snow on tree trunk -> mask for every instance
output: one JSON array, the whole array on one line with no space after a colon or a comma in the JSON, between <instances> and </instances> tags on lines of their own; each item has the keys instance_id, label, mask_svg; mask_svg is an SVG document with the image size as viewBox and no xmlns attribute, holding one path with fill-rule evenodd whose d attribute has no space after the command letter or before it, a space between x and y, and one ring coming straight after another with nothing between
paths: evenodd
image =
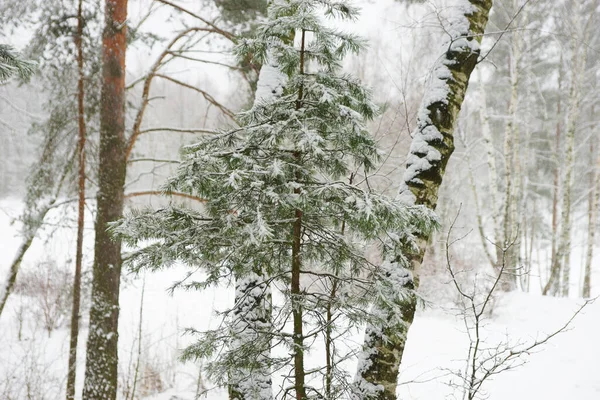
<instances>
[{"instance_id":1,"label":"snow on tree trunk","mask_svg":"<svg viewBox=\"0 0 600 400\"><path fill-rule=\"evenodd\" d=\"M271 290L259 268L255 273L245 277L236 277L236 294L235 294L237 330L244 333L237 338L234 347L243 348L256 341L256 335L260 335L259 331L269 330L264 326L269 324L271 317ZM266 400L273 399L271 373L268 363L270 356L270 349L265 349L265 354L258 356L263 359L257 363L261 367L248 370L236 371L237 378L230 377L229 396L231 400ZM275 62L271 60L261 67L254 102L267 101L274 99L282 94L287 78L279 69Z\"/></svg>"},{"instance_id":2,"label":"snow on tree trunk","mask_svg":"<svg viewBox=\"0 0 600 400\"><path fill-rule=\"evenodd\" d=\"M108 224L122 218L126 167L125 122L125 68L127 0L105 0L105 24L103 36L103 59L102 70L103 76L100 113L99 186L97 198L97 213L95 229L95 254L93 268L92 292L83 400L115 400L117 392L118 355L117 351L119 304L119 291L121 267L121 242L113 238L107 231Z\"/></svg>"},{"instance_id":3,"label":"snow on tree trunk","mask_svg":"<svg viewBox=\"0 0 600 400\"><path fill-rule=\"evenodd\" d=\"M470 76L477 63L480 52L480 42L486 26L492 4L492 0L459 0L453 9L456 13L447 31L451 36L447 51L434 65L431 80L425 94L417 119L417 126L410 149L405 172L399 195L409 204L424 205L433 210L437 206L438 193L448 161L454 149L454 130L467 88ZM396 391L398 372L405 346L408 330L414 318L417 298L414 292L419 282L419 270L423 259L428 236L420 235L417 249L406 248L398 249L410 259L410 268L404 268L393 259L383 263L390 263L389 273L402 280L406 294L398 305L401 315L390 314L391 309L385 305L375 302L373 312L382 316L380 326L367 326L363 351L360 357L355 386L355 399L375 398L380 399L396 399Z\"/></svg>"},{"instance_id":4,"label":"snow on tree trunk","mask_svg":"<svg viewBox=\"0 0 600 400\"><path fill-rule=\"evenodd\" d=\"M269 286L265 281L265 277L259 272L236 278L236 288L235 299L236 307L234 313L236 322L234 329L237 333L232 348L242 349L257 343L265 343L259 337L271 328L271 291ZM269 364L270 354L270 348L265 348L263 352L257 355L258 359L252 369L241 368L235 371L236 376L230 376L229 395L231 400L260 400L273 399L271 375Z\"/></svg>"}]
</instances>

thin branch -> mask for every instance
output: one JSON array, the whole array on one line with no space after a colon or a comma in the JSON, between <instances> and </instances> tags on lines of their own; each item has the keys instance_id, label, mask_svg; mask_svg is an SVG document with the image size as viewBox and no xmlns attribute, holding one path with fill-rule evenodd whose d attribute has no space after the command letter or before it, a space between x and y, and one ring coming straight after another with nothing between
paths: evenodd
<instances>
[{"instance_id":1,"label":"thin branch","mask_svg":"<svg viewBox=\"0 0 600 400\"><path fill-rule=\"evenodd\" d=\"M204 18L199 15L192 12L178 5L166 0L154 0L160 3L170 6L185 14L189 15L201 21L212 28L215 32L223 36L229 40L235 43L236 41L236 36L233 34L222 29L218 27L213 23Z\"/></svg>"},{"instance_id":2,"label":"thin branch","mask_svg":"<svg viewBox=\"0 0 600 400\"><path fill-rule=\"evenodd\" d=\"M140 135L146 133L157 132L161 131L181 133L199 133L214 134L218 134L219 132L211 130L201 129L188 129L180 128L164 127L161 127L157 128L153 128L142 130L139 133Z\"/></svg>"},{"instance_id":3,"label":"thin branch","mask_svg":"<svg viewBox=\"0 0 600 400\"><path fill-rule=\"evenodd\" d=\"M197 92L203 95L204 98L210 103L214 105L222 111L222 112L233 120L235 119L235 113L231 111L231 110L220 103L215 99L210 94L205 91L194 86L166 75L160 74L155 74L154 77L159 77L172 82L181 86Z\"/></svg>"}]
</instances>

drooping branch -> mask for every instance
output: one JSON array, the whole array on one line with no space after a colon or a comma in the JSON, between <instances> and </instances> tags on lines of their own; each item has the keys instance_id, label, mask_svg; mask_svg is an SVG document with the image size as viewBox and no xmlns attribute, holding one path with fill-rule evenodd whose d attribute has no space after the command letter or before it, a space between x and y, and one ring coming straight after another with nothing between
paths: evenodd
<instances>
[{"instance_id":1,"label":"drooping branch","mask_svg":"<svg viewBox=\"0 0 600 400\"><path fill-rule=\"evenodd\" d=\"M75 155L70 158L71 161L65 165L57 184L50 198L46 201L44 205L38 206L36 210L27 210L24 212L24 225L22 241L12 262L5 281L0 288L0 316L1 316L8 299L13 289L24 257L27 251L30 247L38 231L42 226L45 218L49 211L57 207L66 203L57 201L67 177L69 174L74 163ZM34 211L34 215L30 213Z\"/></svg>"}]
</instances>

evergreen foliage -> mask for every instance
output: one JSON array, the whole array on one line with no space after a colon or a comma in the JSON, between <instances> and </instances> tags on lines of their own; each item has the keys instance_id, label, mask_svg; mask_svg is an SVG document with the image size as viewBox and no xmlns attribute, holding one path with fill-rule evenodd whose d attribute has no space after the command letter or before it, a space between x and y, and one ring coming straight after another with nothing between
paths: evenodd
<instances>
[{"instance_id":1,"label":"evergreen foliage","mask_svg":"<svg viewBox=\"0 0 600 400\"><path fill-rule=\"evenodd\" d=\"M36 64L31 61L23 59L20 54L15 51L10 45L0 44L0 82L5 82L13 76L18 75L21 80L28 81L33 74L34 73Z\"/></svg>"},{"instance_id":2,"label":"evergreen foliage","mask_svg":"<svg viewBox=\"0 0 600 400\"><path fill-rule=\"evenodd\" d=\"M185 351L184 358L206 358L209 378L221 385L248 378L241 371L271 367L283 376L281 397L293 388L297 396L336 398L349 395L350 381L339 363L353 356L353 350L336 345L323 365L304 370L302 354L324 335L341 338L350 329L378 317L369 313L369 302L377 299L393 306L395 298L405 296L393 271L372 263L365 253L366 244L378 240L384 253L395 250L397 242L412 242L415 232L428 232L436 225L431 213L418 206L409 206L369 189L368 174L376 167L380 154L365 124L379 113L370 93L358 80L340 72L344 55L360 51L364 46L362 39L326 26L322 15L353 21L359 11L344 1L316 0L277 0L270 5L268 19L257 28L256 37L240 40L235 52L241 59L249 54L262 63L270 61L289 77L282 96L256 102L251 109L239 115L241 128L218 133L184 149L184 162L163 189L203 198L206 202L200 211L175 206L133 213L112 228L127 244L136 248L127 259L133 270L165 268L180 261L203 273L199 279L189 274L174 287L201 290L210 286L230 284L234 276L247 294L261 301L266 286L282 293L283 301L269 302L267 308L247 307L248 301L239 301L223 313L223 325L216 331L196 332L198 341ZM271 388L258 388L252 399L272 398ZM264 359L265 349L288 348ZM297 35L295 45L286 40L292 31ZM364 175L360 185L354 183L359 174ZM405 257L396 253L400 263Z\"/></svg>"},{"instance_id":3,"label":"evergreen foliage","mask_svg":"<svg viewBox=\"0 0 600 400\"><path fill-rule=\"evenodd\" d=\"M238 24L256 20L260 16L265 15L267 10L267 0L215 0L216 5L219 7L222 18L227 21Z\"/></svg>"}]
</instances>

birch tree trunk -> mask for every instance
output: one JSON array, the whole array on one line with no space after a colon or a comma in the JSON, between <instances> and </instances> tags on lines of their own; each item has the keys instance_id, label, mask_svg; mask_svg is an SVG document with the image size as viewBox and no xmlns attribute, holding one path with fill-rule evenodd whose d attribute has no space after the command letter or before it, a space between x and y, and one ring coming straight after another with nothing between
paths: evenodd
<instances>
[{"instance_id":1,"label":"birch tree trunk","mask_svg":"<svg viewBox=\"0 0 600 400\"><path fill-rule=\"evenodd\" d=\"M492 0L459 0L453 10L457 13L450 28L451 38L447 51L435 63L431 80L426 90L417 120L417 126L409 152L406 169L399 194L407 203L423 205L433 210L437 205L438 193L448 161L454 149L454 131L471 74L477 63L480 52L480 45L492 5ZM383 261L403 284L406 294L401 303L392 307L377 303L373 305L372 313L381 317L379 326L371 325L367 327L362 353L360 357L354 391L356 399L375 398L381 400L396 399L398 373L405 347L408 330L414 318L417 299L414 290L419 286L419 272L423 259L428 236L420 235L418 251L407 248L399 249L410 261L409 269L404 268L397 258Z\"/></svg>"},{"instance_id":2,"label":"birch tree trunk","mask_svg":"<svg viewBox=\"0 0 600 400\"><path fill-rule=\"evenodd\" d=\"M105 23L103 37L102 72L103 76L100 112L99 187L97 197L97 214L95 228L95 252L93 270L92 292L85 376L83 395L83 400L115 400L117 391L118 354L117 350L119 305L119 293L121 266L121 242L112 238L107 229L110 222L117 221L122 217L126 166L125 117L125 68L127 0L105 0Z\"/></svg>"},{"instance_id":3,"label":"birch tree trunk","mask_svg":"<svg viewBox=\"0 0 600 400\"><path fill-rule=\"evenodd\" d=\"M587 59L587 48L584 44L592 17L590 16L582 29L582 33L574 35L572 40L571 69L571 79L569 92L565 141L565 171L562 185L563 189L561 205L560 232L555 259L555 263L552 267L550 277L543 292L568 296L570 281L571 230L572 226L571 213L572 200L571 198L573 182L575 147L575 135L580 112L581 92L581 85ZM572 22L575 29L580 29L580 10L573 12Z\"/></svg>"},{"instance_id":4,"label":"birch tree trunk","mask_svg":"<svg viewBox=\"0 0 600 400\"><path fill-rule=\"evenodd\" d=\"M552 191L552 240L550 252L550 266L546 283L550 282L552 275L557 273L553 270L559 266L556 260L556 254L558 242L558 203L560 191L560 147L561 125L562 101L563 63L563 56L561 51L558 67L558 99L556 107L556 133L554 137L554 150L552 159L554 164L554 179ZM551 289L550 285L545 284L541 292L546 295Z\"/></svg>"},{"instance_id":5,"label":"birch tree trunk","mask_svg":"<svg viewBox=\"0 0 600 400\"><path fill-rule=\"evenodd\" d=\"M588 200L588 233L583 283L582 293L582 297L587 298L591 297L591 269L593 257L598 217L598 211L600 207L600 152L597 153L595 162L595 166L590 173L590 183L591 189ZM593 158L595 154L594 138L590 142L590 155L592 158L592 163L594 162ZM592 107L592 120L594 120L594 107Z\"/></svg>"},{"instance_id":6,"label":"birch tree trunk","mask_svg":"<svg viewBox=\"0 0 600 400\"><path fill-rule=\"evenodd\" d=\"M504 177L505 185L503 223L503 238L501 244L505 251L505 256L497 258L496 270L501 267L500 263L504 260L506 273L502 276L501 289L505 291L516 289L515 269L516 263L516 254L518 254L518 245L508 246L517 240L518 222L517 216L518 192L520 181L520 175L519 148L520 144L519 129L517 121L517 115L519 96L519 60L521 56L521 39L519 33L515 32L512 35L509 64L510 68L510 83L511 93L508 110L508 121L505 128L504 151ZM513 0L513 9L517 9L517 2Z\"/></svg>"},{"instance_id":7,"label":"birch tree trunk","mask_svg":"<svg viewBox=\"0 0 600 400\"><path fill-rule=\"evenodd\" d=\"M496 162L494 145L493 143L487 110L487 99L483 83L480 74L480 117L482 138L484 143L487 157L488 172L489 180L489 190L492 212L492 217L494 233L495 253L495 259L491 261L494 268L501 262L503 256L500 244L502 243L502 229L500 211L500 206L498 202L499 195L498 190L498 172Z\"/></svg>"}]
</instances>

